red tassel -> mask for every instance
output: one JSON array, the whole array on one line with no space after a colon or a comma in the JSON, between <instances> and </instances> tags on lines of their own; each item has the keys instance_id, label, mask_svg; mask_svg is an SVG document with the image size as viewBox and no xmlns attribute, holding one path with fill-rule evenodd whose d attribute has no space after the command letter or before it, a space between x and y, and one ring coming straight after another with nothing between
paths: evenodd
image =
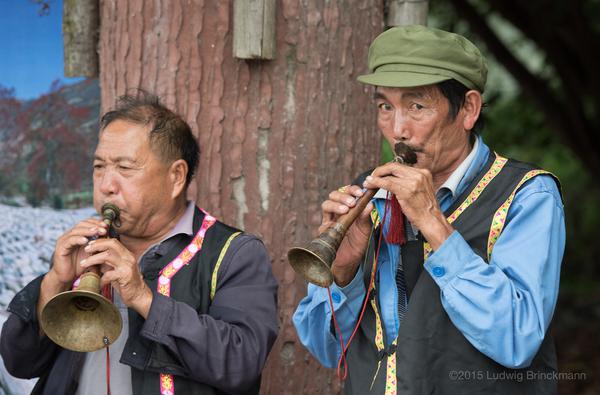
<instances>
[{"instance_id":1,"label":"red tassel","mask_svg":"<svg viewBox=\"0 0 600 395\"><path fill-rule=\"evenodd\" d=\"M112 295L112 291L111 286L112 285L108 284L103 287L102 288L101 292L102 296L103 296L111 301L113 301Z\"/></svg>"},{"instance_id":2,"label":"red tassel","mask_svg":"<svg viewBox=\"0 0 600 395\"><path fill-rule=\"evenodd\" d=\"M403 245L406 241L404 221L404 215L402 211L401 207L397 199L393 196L388 196L388 200L386 202L386 211L389 210L390 225L386 234L385 235L386 243L391 244Z\"/></svg>"}]
</instances>

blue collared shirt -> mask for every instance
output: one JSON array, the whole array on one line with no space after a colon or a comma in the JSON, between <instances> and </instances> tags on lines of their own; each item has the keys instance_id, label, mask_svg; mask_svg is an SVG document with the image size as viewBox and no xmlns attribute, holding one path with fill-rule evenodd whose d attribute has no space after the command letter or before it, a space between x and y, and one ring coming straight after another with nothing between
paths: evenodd
<instances>
[{"instance_id":1,"label":"blue collared shirt","mask_svg":"<svg viewBox=\"0 0 600 395\"><path fill-rule=\"evenodd\" d=\"M506 367L517 368L528 366L541 345L552 316L557 299L560 269L565 243L565 233L563 204L556 184L550 176L540 175L526 182L516 194L508 213L505 227L494 247L489 264L476 254L456 230L424 263L424 267L440 288L441 303L453 323L471 344L484 354ZM330 332L331 312L326 289L309 284L307 296L301 301L292 318L301 341L324 366L335 367L340 354L339 340ZM384 244L381 249L378 269L381 315L389 344L397 337L399 326L395 274L400 255L398 246ZM449 208L457 197L466 189L486 163L489 151L479 135L472 152L439 189L436 196L443 212ZM335 313L345 341L349 338L358 318L365 292L361 269L346 287L331 286ZM375 206L381 214L383 199L375 198Z\"/></svg>"}]
</instances>

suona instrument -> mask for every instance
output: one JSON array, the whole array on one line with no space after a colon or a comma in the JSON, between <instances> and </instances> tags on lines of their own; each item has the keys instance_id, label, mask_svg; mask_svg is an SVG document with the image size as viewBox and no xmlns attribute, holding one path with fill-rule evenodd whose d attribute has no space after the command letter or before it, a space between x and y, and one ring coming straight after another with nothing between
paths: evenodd
<instances>
[{"instance_id":1,"label":"suona instrument","mask_svg":"<svg viewBox=\"0 0 600 395\"><path fill-rule=\"evenodd\" d=\"M331 266L336 256L338 248L348 229L364 209L377 191L376 189L367 189L361 197L357 199L355 206L350 209L346 214L340 216L335 223L310 242L306 247L297 247L291 248L288 252L288 259L295 272L303 277L309 282L322 287L329 287L333 282L333 275L331 270ZM399 142L394 146L395 157L393 161L404 164L411 165L417 163L417 157L415 151L403 143Z\"/></svg>"},{"instance_id":2,"label":"suona instrument","mask_svg":"<svg viewBox=\"0 0 600 395\"><path fill-rule=\"evenodd\" d=\"M49 338L61 347L74 351L83 352L92 352L106 347L114 342L120 334L122 329L122 322L120 312L110 300L103 296L100 291L100 270L98 265L94 265L86 270L81 276L77 289L60 293L51 298L43 309L41 315L41 328ZM101 212L102 216L109 229L113 225L119 223L120 211L118 207L109 203L102 205Z\"/></svg>"}]
</instances>

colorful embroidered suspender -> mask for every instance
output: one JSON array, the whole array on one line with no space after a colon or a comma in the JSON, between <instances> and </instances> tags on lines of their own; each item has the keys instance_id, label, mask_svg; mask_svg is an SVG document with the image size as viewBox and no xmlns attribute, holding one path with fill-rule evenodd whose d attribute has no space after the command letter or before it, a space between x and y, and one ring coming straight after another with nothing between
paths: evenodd
<instances>
[{"instance_id":1,"label":"colorful embroidered suspender","mask_svg":"<svg viewBox=\"0 0 600 395\"><path fill-rule=\"evenodd\" d=\"M217 220L203 210L205 216L200 228L190 244L172 261L161 270L157 286L157 292L165 296L170 297L171 278L184 266L188 264L197 252L201 250L206 232ZM175 392L173 375L160 373L160 391L161 395L174 395Z\"/></svg>"}]
</instances>

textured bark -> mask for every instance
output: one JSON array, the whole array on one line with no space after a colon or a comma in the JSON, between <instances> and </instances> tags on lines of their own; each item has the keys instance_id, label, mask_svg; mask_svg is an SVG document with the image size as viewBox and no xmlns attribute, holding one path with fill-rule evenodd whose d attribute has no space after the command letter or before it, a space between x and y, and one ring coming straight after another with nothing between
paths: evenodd
<instances>
[{"instance_id":1,"label":"textured bark","mask_svg":"<svg viewBox=\"0 0 600 395\"><path fill-rule=\"evenodd\" d=\"M132 88L143 88L156 93L188 121L199 138L202 154L196 183L190 195L212 214L223 220L260 236L270 251L274 271L279 281L280 333L263 376L263 394L338 393L340 386L331 370L322 368L299 343L290 317L306 289L304 281L296 276L287 261L286 252L293 245L303 244L313 237L320 220L320 205L329 191L349 182L359 171L376 165L380 138L375 126L375 112L371 102L371 90L356 82L356 77L366 71L368 45L383 27L383 2L375 0L331 0L327 1L283 0L277 2L276 28L277 48L276 58L271 61L237 60L232 55L232 1L103 0L101 4L100 77L103 109L110 108L117 96Z\"/></svg>"}]
</instances>

